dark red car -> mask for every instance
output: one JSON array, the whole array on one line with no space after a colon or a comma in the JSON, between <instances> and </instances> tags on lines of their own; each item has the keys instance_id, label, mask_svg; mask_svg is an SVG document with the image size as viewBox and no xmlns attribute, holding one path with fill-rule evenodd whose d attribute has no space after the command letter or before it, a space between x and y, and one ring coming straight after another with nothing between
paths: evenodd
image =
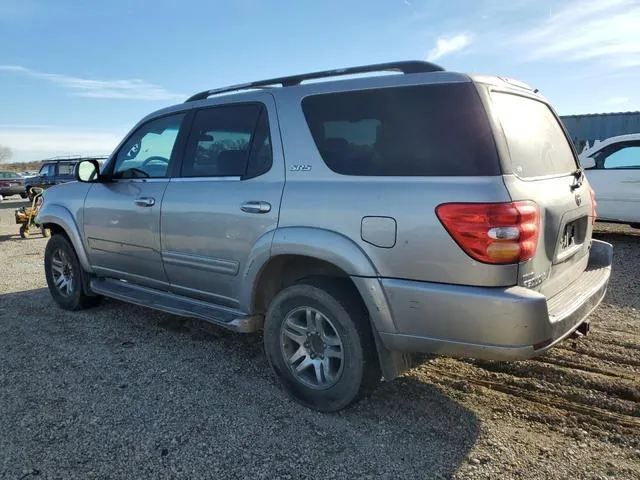
<instances>
[{"instance_id":1,"label":"dark red car","mask_svg":"<svg viewBox=\"0 0 640 480\"><path fill-rule=\"evenodd\" d=\"M25 189L25 182L23 177L16 173L11 171L0 171L0 202L3 198L15 195L19 195L23 198L28 197Z\"/></svg>"}]
</instances>

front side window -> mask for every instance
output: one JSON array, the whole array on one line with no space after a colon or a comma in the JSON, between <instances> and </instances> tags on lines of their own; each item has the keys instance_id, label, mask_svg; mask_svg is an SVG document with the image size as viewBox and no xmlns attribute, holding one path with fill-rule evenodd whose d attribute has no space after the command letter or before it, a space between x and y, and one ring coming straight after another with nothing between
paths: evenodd
<instances>
[{"instance_id":1,"label":"front side window","mask_svg":"<svg viewBox=\"0 0 640 480\"><path fill-rule=\"evenodd\" d=\"M635 145L628 145L615 149L615 151L608 153L604 158L603 165L605 169L640 169L640 144Z\"/></svg>"},{"instance_id":2,"label":"front side window","mask_svg":"<svg viewBox=\"0 0 640 480\"><path fill-rule=\"evenodd\" d=\"M44 176L53 176L54 174L55 165L53 164L46 164L41 167L41 168L39 172L39 175Z\"/></svg>"},{"instance_id":3,"label":"front side window","mask_svg":"<svg viewBox=\"0 0 640 480\"><path fill-rule=\"evenodd\" d=\"M241 105L226 105L199 110L195 116L192 129L188 139L181 173L182 177L239 177L256 176L265 172L271 167L271 148L266 109L258 104L243 104ZM250 162L250 158L256 160Z\"/></svg>"},{"instance_id":4,"label":"front side window","mask_svg":"<svg viewBox=\"0 0 640 480\"><path fill-rule=\"evenodd\" d=\"M136 130L117 153L113 169L112 177L118 179L135 178L163 178L169 176L169 168L172 158L172 152L185 114L176 114L149 121Z\"/></svg>"}]
</instances>

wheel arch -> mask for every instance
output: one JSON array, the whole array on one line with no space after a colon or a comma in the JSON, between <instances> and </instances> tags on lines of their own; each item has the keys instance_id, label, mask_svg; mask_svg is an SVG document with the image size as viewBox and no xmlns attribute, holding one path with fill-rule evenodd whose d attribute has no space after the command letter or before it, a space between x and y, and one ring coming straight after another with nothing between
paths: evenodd
<instances>
[{"instance_id":1,"label":"wheel arch","mask_svg":"<svg viewBox=\"0 0 640 480\"><path fill-rule=\"evenodd\" d=\"M92 269L84 246L79 228L70 211L61 205L49 204L45 203L36 218L36 223L51 230L52 234L64 234L70 241L82 266L85 271L91 273Z\"/></svg>"},{"instance_id":2,"label":"wheel arch","mask_svg":"<svg viewBox=\"0 0 640 480\"><path fill-rule=\"evenodd\" d=\"M240 305L243 310L257 315L264 315L270 302L278 292L304 278L315 276L334 277L348 280L369 313L370 323L383 376L389 380L398 376L410 366L410 359L402 353L390 351L383 345L378 332L396 333L389 305L378 277L378 272L364 251L350 239L338 233L320 229L299 227L287 227L263 235L254 248L243 277L244 288L240 300Z\"/></svg>"}]
</instances>

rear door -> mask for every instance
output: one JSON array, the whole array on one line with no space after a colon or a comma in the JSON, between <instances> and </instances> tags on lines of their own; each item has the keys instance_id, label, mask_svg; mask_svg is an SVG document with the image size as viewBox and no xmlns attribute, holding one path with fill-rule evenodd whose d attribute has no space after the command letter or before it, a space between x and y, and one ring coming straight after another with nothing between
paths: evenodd
<instances>
[{"instance_id":1,"label":"rear door","mask_svg":"<svg viewBox=\"0 0 640 480\"><path fill-rule=\"evenodd\" d=\"M604 147L592 156L596 164L594 168L588 169L587 174L590 184L595 191L598 204L598 215L600 219L615 221L635 223L640 221L640 140L613 143Z\"/></svg>"},{"instance_id":2,"label":"rear door","mask_svg":"<svg viewBox=\"0 0 640 480\"><path fill-rule=\"evenodd\" d=\"M187 141L180 173L169 182L163 201L161 218L162 238L162 260L173 291L232 307L237 306L242 279L253 249L262 237L272 235L278 223L278 215L284 182L283 159L279 142L270 142L279 137L273 100L269 95L259 102L219 105L196 110Z\"/></svg>"},{"instance_id":3,"label":"rear door","mask_svg":"<svg viewBox=\"0 0 640 480\"><path fill-rule=\"evenodd\" d=\"M513 200L534 200L540 208L540 236L537 250L533 259L520 265L519 272L519 283L529 288L537 289L547 296L552 296L574 280L586 267L592 231L591 200L588 182L579 178L577 158L568 138L558 118L549 106L537 96L523 94L519 92L492 90L489 95L491 107L496 120L498 148L501 152L505 183Z\"/></svg>"}]
</instances>

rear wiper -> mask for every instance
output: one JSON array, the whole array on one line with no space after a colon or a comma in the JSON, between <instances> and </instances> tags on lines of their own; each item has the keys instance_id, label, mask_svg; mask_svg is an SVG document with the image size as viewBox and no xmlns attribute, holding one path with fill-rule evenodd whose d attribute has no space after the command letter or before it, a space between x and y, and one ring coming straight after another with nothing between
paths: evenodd
<instances>
[{"instance_id":1,"label":"rear wiper","mask_svg":"<svg viewBox=\"0 0 640 480\"><path fill-rule=\"evenodd\" d=\"M571 191L572 191L578 188L582 185L584 178L584 170L581 168L579 168L572 172L572 175L575 179L575 183L571 185Z\"/></svg>"}]
</instances>

